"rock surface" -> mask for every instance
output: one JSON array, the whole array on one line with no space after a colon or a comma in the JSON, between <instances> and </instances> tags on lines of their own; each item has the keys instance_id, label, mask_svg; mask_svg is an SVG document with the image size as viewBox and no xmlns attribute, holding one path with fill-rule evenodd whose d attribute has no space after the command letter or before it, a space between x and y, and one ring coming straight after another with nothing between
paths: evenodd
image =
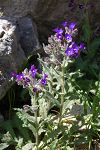
<instances>
[{"instance_id":1,"label":"rock surface","mask_svg":"<svg viewBox=\"0 0 100 150\"><path fill-rule=\"evenodd\" d=\"M38 38L36 24L30 19L32 18L27 17L23 17L19 19L18 22L19 32L20 38L20 42L21 46L24 51L27 57L28 56L32 54L32 52L36 53L35 52L40 49L40 45L37 36Z\"/></svg>"},{"instance_id":2,"label":"rock surface","mask_svg":"<svg viewBox=\"0 0 100 150\"><path fill-rule=\"evenodd\" d=\"M3 96L8 89L10 85L9 82L10 75L13 70L17 71L18 68L21 67L21 66L23 62L26 58L24 53L18 41L17 32L16 26L14 22L13 23L8 20L2 19L0 19L0 26L2 29L1 28L1 33L3 33L0 39L0 73L1 71L0 80L0 99Z\"/></svg>"},{"instance_id":3,"label":"rock surface","mask_svg":"<svg viewBox=\"0 0 100 150\"><path fill-rule=\"evenodd\" d=\"M83 17L83 14L82 16L85 7L83 2L78 0L0 0L0 9L1 15L15 17L17 18L29 15L30 14L33 18L34 19L38 22L40 22L40 20L46 22L54 22L60 20L75 20L79 22ZM90 16L91 21L96 24L100 24L99 19L100 10L99 12L100 5L100 1L96 0L93 1L89 0L86 6L86 10L87 8Z\"/></svg>"},{"instance_id":4,"label":"rock surface","mask_svg":"<svg viewBox=\"0 0 100 150\"><path fill-rule=\"evenodd\" d=\"M13 71L17 71L22 65L27 58L32 52L36 53L37 52L33 52L40 48L39 45L38 39L37 37L36 26L32 24L32 20L29 18L23 18L20 20L21 24L17 22L19 21L18 20L9 18L5 17L7 18L1 18L0 21L0 99L4 96L9 88L10 88L11 84L9 81L9 80L11 76L11 72ZM22 24L26 22L26 26Z\"/></svg>"}]
</instances>

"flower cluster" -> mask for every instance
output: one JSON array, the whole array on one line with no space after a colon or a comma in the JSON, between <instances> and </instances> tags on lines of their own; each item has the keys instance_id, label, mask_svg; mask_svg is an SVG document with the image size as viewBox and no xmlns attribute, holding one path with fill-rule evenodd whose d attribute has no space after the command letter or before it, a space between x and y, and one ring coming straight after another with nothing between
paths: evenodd
<instances>
[{"instance_id":1,"label":"flower cluster","mask_svg":"<svg viewBox=\"0 0 100 150\"><path fill-rule=\"evenodd\" d=\"M39 74L37 69L36 69L34 65L33 64L29 70L26 68L23 72L18 74L14 72L12 74L12 78L14 78L18 84L18 85L22 85L24 88L28 88L32 90L33 92L37 92L41 91L46 84L47 84L47 80L48 76L46 73L40 74ZM42 78L39 77L40 75L41 77Z\"/></svg>"},{"instance_id":2,"label":"flower cluster","mask_svg":"<svg viewBox=\"0 0 100 150\"><path fill-rule=\"evenodd\" d=\"M73 23L75 22L69 24L65 21L66 22L61 23L61 27L58 27L53 30L53 31L55 34L48 38L48 42L49 44L47 46L43 45L45 51L49 56L49 62L53 63L57 63L59 61L61 63L63 56L66 55L66 57L71 58L69 59L73 58L77 58L79 55L81 50L85 49L85 47L83 43L79 44L79 45L75 43L74 38L77 33L76 23ZM54 57L55 55L55 59L54 61Z\"/></svg>"}]
</instances>

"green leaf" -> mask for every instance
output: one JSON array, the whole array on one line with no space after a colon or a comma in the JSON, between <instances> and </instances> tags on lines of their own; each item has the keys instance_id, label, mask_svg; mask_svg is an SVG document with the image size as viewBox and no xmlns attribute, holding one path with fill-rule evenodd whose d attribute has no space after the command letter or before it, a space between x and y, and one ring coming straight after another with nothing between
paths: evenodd
<instances>
[{"instance_id":1,"label":"green leaf","mask_svg":"<svg viewBox=\"0 0 100 150\"><path fill-rule=\"evenodd\" d=\"M27 143L26 145L22 147L22 150L34 150L34 143Z\"/></svg>"},{"instance_id":2,"label":"green leaf","mask_svg":"<svg viewBox=\"0 0 100 150\"><path fill-rule=\"evenodd\" d=\"M49 104L48 105L48 101L47 103L44 98L41 98L39 101L39 115L44 119L47 117Z\"/></svg>"},{"instance_id":3,"label":"green leaf","mask_svg":"<svg viewBox=\"0 0 100 150\"><path fill-rule=\"evenodd\" d=\"M43 96L46 98L51 101L52 101L52 103L58 106L60 106L60 102L56 99L54 97L50 92L46 91L45 95Z\"/></svg>"},{"instance_id":4,"label":"green leaf","mask_svg":"<svg viewBox=\"0 0 100 150\"><path fill-rule=\"evenodd\" d=\"M58 78L59 76L59 79L61 75L59 74L62 72L58 71L56 70L58 69L52 68L52 71L54 75Z\"/></svg>"},{"instance_id":5,"label":"green leaf","mask_svg":"<svg viewBox=\"0 0 100 150\"><path fill-rule=\"evenodd\" d=\"M32 132L35 137L36 135L36 129L33 125L29 123L28 126L28 127Z\"/></svg>"},{"instance_id":6,"label":"green leaf","mask_svg":"<svg viewBox=\"0 0 100 150\"><path fill-rule=\"evenodd\" d=\"M23 136L24 140L26 140L26 141L30 139L29 133L27 132L29 132L28 129L22 126L23 122L19 119L17 115L15 115L12 121L13 127L17 128L18 129L20 134Z\"/></svg>"},{"instance_id":7,"label":"green leaf","mask_svg":"<svg viewBox=\"0 0 100 150\"><path fill-rule=\"evenodd\" d=\"M91 33L91 31L90 26L88 22L86 22L83 24L83 28L82 26L84 36L83 37L85 42L86 42L90 39Z\"/></svg>"},{"instance_id":8,"label":"green leaf","mask_svg":"<svg viewBox=\"0 0 100 150\"><path fill-rule=\"evenodd\" d=\"M17 150L22 150L23 140L23 138L18 137L20 138L16 140L17 144L15 148Z\"/></svg>"},{"instance_id":9,"label":"green leaf","mask_svg":"<svg viewBox=\"0 0 100 150\"><path fill-rule=\"evenodd\" d=\"M100 38L95 38L91 43L89 49L94 51L99 48L100 44Z\"/></svg>"},{"instance_id":10,"label":"green leaf","mask_svg":"<svg viewBox=\"0 0 100 150\"><path fill-rule=\"evenodd\" d=\"M14 139L16 137L15 133L13 129L12 122L13 121L9 120L7 121L6 121L0 124L0 127L4 129L8 132L9 130L9 132L12 136Z\"/></svg>"},{"instance_id":11,"label":"green leaf","mask_svg":"<svg viewBox=\"0 0 100 150\"><path fill-rule=\"evenodd\" d=\"M54 140L51 144L49 149L51 150L55 150L56 148L56 144L57 146L58 139Z\"/></svg>"},{"instance_id":12,"label":"green leaf","mask_svg":"<svg viewBox=\"0 0 100 150\"><path fill-rule=\"evenodd\" d=\"M51 77L52 77L52 75L49 67L45 65L45 63L41 60L43 59L38 59L43 66L44 67L43 71L44 69L44 72L48 72Z\"/></svg>"},{"instance_id":13,"label":"green leaf","mask_svg":"<svg viewBox=\"0 0 100 150\"><path fill-rule=\"evenodd\" d=\"M6 143L1 143L0 146L0 150L4 150L6 148L10 146Z\"/></svg>"},{"instance_id":14,"label":"green leaf","mask_svg":"<svg viewBox=\"0 0 100 150\"><path fill-rule=\"evenodd\" d=\"M68 145L66 148L68 150L74 150L74 148L70 148Z\"/></svg>"},{"instance_id":15,"label":"green leaf","mask_svg":"<svg viewBox=\"0 0 100 150\"><path fill-rule=\"evenodd\" d=\"M63 105L63 112L61 113L65 114L66 110L67 112L69 108L70 110L70 107L77 101L73 100L66 100Z\"/></svg>"},{"instance_id":16,"label":"green leaf","mask_svg":"<svg viewBox=\"0 0 100 150\"><path fill-rule=\"evenodd\" d=\"M29 93L27 89L24 88L20 93L20 96L21 100L25 100L25 96L26 98L28 94Z\"/></svg>"},{"instance_id":17,"label":"green leaf","mask_svg":"<svg viewBox=\"0 0 100 150\"><path fill-rule=\"evenodd\" d=\"M100 38L97 38L92 41L91 42L91 43L88 48L89 48L88 55L87 54L87 59L93 58L96 54L98 49L99 49L100 45Z\"/></svg>"},{"instance_id":18,"label":"green leaf","mask_svg":"<svg viewBox=\"0 0 100 150\"><path fill-rule=\"evenodd\" d=\"M40 135L44 132L46 131L42 128L40 128L38 132L39 136Z\"/></svg>"}]
</instances>

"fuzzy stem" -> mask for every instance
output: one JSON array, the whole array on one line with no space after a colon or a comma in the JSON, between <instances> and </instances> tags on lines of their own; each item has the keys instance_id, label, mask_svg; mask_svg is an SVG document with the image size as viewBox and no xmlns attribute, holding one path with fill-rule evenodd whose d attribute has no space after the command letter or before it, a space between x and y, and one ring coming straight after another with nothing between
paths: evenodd
<instances>
[{"instance_id":1,"label":"fuzzy stem","mask_svg":"<svg viewBox=\"0 0 100 150\"><path fill-rule=\"evenodd\" d=\"M38 110L35 111L35 115L36 127L36 149L38 150L39 141L38 132L38 119L37 121L38 114ZM35 105L37 105L37 98L36 93L34 97Z\"/></svg>"},{"instance_id":2,"label":"fuzzy stem","mask_svg":"<svg viewBox=\"0 0 100 150\"><path fill-rule=\"evenodd\" d=\"M64 60L62 67L62 71L61 84L61 100L60 113L59 124L61 122L62 116L63 107L64 101L64 83L65 85L64 80L64 69L65 61L65 57Z\"/></svg>"},{"instance_id":3,"label":"fuzzy stem","mask_svg":"<svg viewBox=\"0 0 100 150\"><path fill-rule=\"evenodd\" d=\"M38 114L38 110L36 110L34 114L35 118L36 128L36 136L35 134L36 142L36 150L39 150L38 145L39 145L39 141L38 130L38 119L37 121ZM37 106L37 95L35 94L33 99L33 97L31 94L31 105L34 106L32 107Z\"/></svg>"},{"instance_id":4,"label":"fuzzy stem","mask_svg":"<svg viewBox=\"0 0 100 150\"><path fill-rule=\"evenodd\" d=\"M38 132L38 127L37 114L37 110L35 113L36 126L36 146L37 150L38 150L39 141Z\"/></svg>"}]
</instances>

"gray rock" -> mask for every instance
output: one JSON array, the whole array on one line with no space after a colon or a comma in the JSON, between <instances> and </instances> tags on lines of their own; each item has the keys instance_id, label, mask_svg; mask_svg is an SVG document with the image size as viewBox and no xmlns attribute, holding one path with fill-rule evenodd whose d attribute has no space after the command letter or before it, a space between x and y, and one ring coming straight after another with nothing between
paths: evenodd
<instances>
[{"instance_id":1,"label":"gray rock","mask_svg":"<svg viewBox=\"0 0 100 150\"><path fill-rule=\"evenodd\" d=\"M20 33L20 42L21 46L24 51L26 55L27 56L28 56L34 52L34 55L36 51L40 49L40 46L38 38L37 30L36 25L32 20L32 19L28 17L24 17L18 20L19 33L20 31L19 35Z\"/></svg>"},{"instance_id":2,"label":"gray rock","mask_svg":"<svg viewBox=\"0 0 100 150\"><path fill-rule=\"evenodd\" d=\"M0 19L0 27L4 30L5 34L0 38L0 99L4 96L7 90L8 90L11 85L11 83L9 83L10 76L12 71L17 71L20 66L21 68L21 66L26 59L24 52L21 48L21 47L18 40L17 34L17 30L15 22L12 22L8 20L4 19Z\"/></svg>"},{"instance_id":3,"label":"gray rock","mask_svg":"<svg viewBox=\"0 0 100 150\"><path fill-rule=\"evenodd\" d=\"M22 18L19 20L12 18L14 19L6 17L0 19L0 40L0 99L5 95L7 91L11 86L12 85L9 81L11 77L11 73L12 71L16 71L17 72L18 70L27 59L27 58L30 54L35 53L36 55L36 49L37 51L40 47L38 40L36 28L36 27L35 23L33 26L33 23L31 19L27 17L23 18Z\"/></svg>"},{"instance_id":4,"label":"gray rock","mask_svg":"<svg viewBox=\"0 0 100 150\"><path fill-rule=\"evenodd\" d=\"M5 0L0 0L0 12L3 12L3 15L7 16L16 17L17 18L26 16L29 12L30 12L34 13L37 6L39 0L7 0L3 1Z\"/></svg>"},{"instance_id":5,"label":"gray rock","mask_svg":"<svg viewBox=\"0 0 100 150\"><path fill-rule=\"evenodd\" d=\"M4 14L2 15L9 16L18 18L21 17L26 16L29 14L31 14L33 18L38 21L42 20L43 21L55 21L53 22L60 20L66 19L67 20L77 20L79 23L79 20L83 17L82 14L82 9L79 8L79 4L83 4L83 3L77 0L74 0L73 2L70 0L8 0L0 0L0 12ZM90 15L91 13L91 20L95 23L99 22L99 15L100 1L98 0L92 0L94 1L88 0L88 10Z\"/></svg>"}]
</instances>

